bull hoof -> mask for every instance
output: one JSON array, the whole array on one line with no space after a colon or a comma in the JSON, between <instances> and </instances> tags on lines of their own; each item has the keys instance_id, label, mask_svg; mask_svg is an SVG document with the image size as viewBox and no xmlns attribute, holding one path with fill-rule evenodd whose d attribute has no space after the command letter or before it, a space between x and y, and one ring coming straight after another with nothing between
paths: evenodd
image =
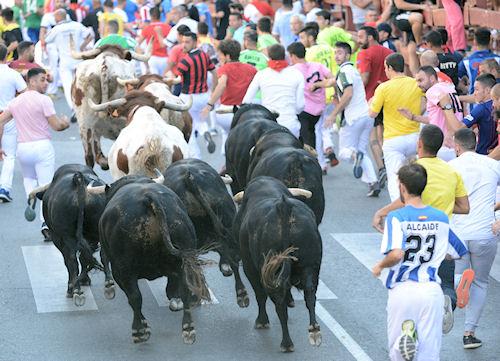
<instances>
[{"instance_id":1,"label":"bull hoof","mask_svg":"<svg viewBox=\"0 0 500 361\"><path fill-rule=\"evenodd\" d=\"M85 303L86 299L84 293L83 295L83 292L78 293L76 291L73 295L73 299L74 305L78 307L82 307Z\"/></svg>"},{"instance_id":2,"label":"bull hoof","mask_svg":"<svg viewBox=\"0 0 500 361\"><path fill-rule=\"evenodd\" d=\"M295 303L293 299L289 300L287 305L289 308L293 308L295 307Z\"/></svg>"},{"instance_id":3,"label":"bull hoof","mask_svg":"<svg viewBox=\"0 0 500 361\"><path fill-rule=\"evenodd\" d=\"M32 222L36 217L36 212L29 206L27 206L25 210L24 216L27 221Z\"/></svg>"},{"instance_id":4,"label":"bull hoof","mask_svg":"<svg viewBox=\"0 0 500 361\"><path fill-rule=\"evenodd\" d=\"M66 298L73 298L73 290L68 289L66 294Z\"/></svg>"},{"instance_id":5,"label":"bull hoof","mask_svg":"<svg viewBox=\"0 0 500 361\"><path fill-rule=\"evenodd\" d=\"M80 285L85 286L89 286L91 285L91 281L89 277L88 276L88 275L80 281Z\"/></svg>"},{"instance_id":6,"label":"bull hoof","mask_svg":"<svg viewBox=\"0 0 500 361\"><path fill-rule=\"evenodd\" d=\"M148 341L150 337L151 333L149 326L138 330L133 330L132 334L132 338L134 343L140 343Z\"/></svg>"},{"instance_id":7,"label":"bull hoof","mask_svg":"<svg viewBox=\"0 0 500 361\"><path fill-rule=\"evenodd\" d=\"M312 346L320 346L322 342L322 337L319 324L315 324L314 326L309 326L308 331L309 331L309 335L308 337L309 341Z\"/></svg>"},{"instance_id":8,"label":"bull hoof","mask_svg":"<svg viewBox=\"0 0 500 361\"><path fill-rule=\"evenodd\" d=\"M289 353L294 352L294 347L293 343L288 344L290 345L285 345L282 343L280 347L281 352L285 353Z\"/></svg>"},{"instance_id":9,"label":"bull hoof","mask_svg":"<svg viewBox=\"0 0 500 361\"><path fill-rule=\"evenodd\" d=\"M268 329L270 328L270 324L267 322L268 323L263 323L256 321L254 327L256 329Z\"/></svg>"},{"instance_id":10,"label":"bull hoof","mask_svg":"<svg viewBox=\"0 0 500 361\"><path fill-rule=\"evenodd\" d=\"M169 305L169 309L174 312L180 311L183 310L183 301L179 298L172 298L170 301Z\"/></svg>"},{"instance_id":11,"label":"bull hoof","mask_svg":"<svg viewBox=\"0 0 500 361\"><path fill-rule=\"evenodd\" d=\"M106 299L110 300L115 298L115 289L114 285L109 285L111 286L106 286L104 290L104 295Z\"/></svg>"},{"instance_id":12,"label":"bull hoof","mask_svg":"<svg viewBox=\"0 0 500 361\"><path fill-rule=\"evenodd\" d=\"M240 308L245 308L249 306L250 302L249 297L247 293L246 289L242 288L244 289L238 290L237 295L237 303Z\"/></svg>"},{"instance_id":13,"label":"bull hoof","mask_svg":"<svg viewBox=\"0 0 500 361\"><path fill-rule=\"evenodd\" d=\"M233 272L231 268L228 264L221 264L220 266L220 270L223 276L225 277L229 277L233 275Z\"/></svg>"},{"instance_id":14,"label":"bull hoof","mask_svg":"<svg viewBox=\"0 0 500 361\"><path fill-rule=\"evenodd\" d=\"M185 324L184 323L182 332L183 342L186 344L192 344L195 342L196 338L196 332L194 328L194 324L192 323L188 323L190 324Z\"/></svg>"}]
</instances>

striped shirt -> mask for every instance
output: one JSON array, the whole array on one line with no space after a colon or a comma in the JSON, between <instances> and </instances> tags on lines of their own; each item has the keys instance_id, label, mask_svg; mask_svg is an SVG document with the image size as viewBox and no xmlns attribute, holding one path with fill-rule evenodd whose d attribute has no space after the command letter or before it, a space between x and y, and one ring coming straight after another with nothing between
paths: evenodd
<instances>
[{"instance_id":1,"label":"striped shirt","mask_svg":"<svg viewBox=\"0 0 500 361\"><path fill-rule=\"evenodd\" d=\"M440 278L437 271L447 253L455 259L461 257L467 253L467 249L460 239L450 230L448 216L443 212L429 206L422 208L418 208L408 206L389 213L386 220L383 238L381 245L381 252L385 255L396 248L404 251L404 257L399 263L390 268L386 281L386 287L391 289L398 283L410 280L416 282L435 282L440 283Z\"/></svg>"},{"instance_id":2,"label":"striped shirt","mask_svg":"<svg viewBox=\"0 0 500 361\"><path fill-rule=\"evenodd\" d=\"M181 92L185 94L204 93L208 91L207 78L208 71L211 71L215 69L214 65L207 54L199 49L195 49L183 57L177 67L177 73L182 76L183 79Z\"/></svg>"}]
</instances>

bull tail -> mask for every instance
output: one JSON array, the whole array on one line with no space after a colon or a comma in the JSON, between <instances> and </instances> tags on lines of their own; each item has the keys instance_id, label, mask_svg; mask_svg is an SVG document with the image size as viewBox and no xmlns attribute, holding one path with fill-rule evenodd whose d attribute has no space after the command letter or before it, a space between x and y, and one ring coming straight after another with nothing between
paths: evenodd
<instances>
[{"instance_id":1,"label":"bull tail","mask_svg":"<svg viewBox=\"0 0 500 361\"><path fill-rule=\"evenodd\" d=\"M146 204L148 204L159 221L162 240L168 252L173 255L182 259L182 266L186 284L189 290L199 299L210 300L210 295L206 281L203 272L199 258L199 253L194 250L185 250L177 248L174 246L171 239L165 211L161 204L157 201L156 197L146 193L145 198Z\"/></svg>"},{"instance_id":2,"label":"bull tail","mask_svg":"<svg viewBox=\"0 0 500 361\"><path fill-rule=\"evenodd\" d=\"M80 253L80 257L82 257L82 260L86 263L88 268L87 271L94 269L105 270L94 257L91 247L83 236L83 227L85 206L86 196L86 186L82 172L76 172L73 177L73 184L75 185L77 192L78 213L77 220L76 236L77 244L77 249Z\"/></svg>"},{"instance_id":3,"label":"bull tail","mask_svg":"<svg viewBox=\"0 0 500 361\"><path fill-rule=\"evenodd\" d=\"M25 211L25 219L31 222L36 218L36 213L35 209L37 198L41 200L42 200L43 196L45 192L49 187L51 183L46 184L46 185L38 187L31 191L29 195L28 196L27 207Z\"/></svg>"},{"instance_id":4,"label":"bull tail","mask_svg":"<svg viewBox=\"0 0 500 361\"><path fill-rule=\"evenodd\" d=\"M155 168L159 170L163 173L166 169L169 164L168 160L169 156L168 152L162 145L161 137L155 136L148 139L145 145L136 152L134 164L141 168L146 176L152 176L156 175Z\"/></svg>"},{"instance_id":5,"label":"bull tail","mask_svg":"<svg viewBox=\"0 0 500 361\"><path fill-rule=\"evenodd\" d=\"M261 280L264 287L268 289L275 289L284 285L286 279L289 279L291 272L291 261L297 261L296 257L291 254L299 248L290 246L280 252L274 252L271 250L265 255L264 262L261 268ZM286 242L289 240L289 232L291 225L292 206L284 194L276 206L279 219L278 225L282 228L279 231L282 240Z\"/></svg>"},{"instance_id":6,"label":"bull tail","mask_svg":"<svg viewBox=\"0 0 500 361\"><path fill-rule=\"evenodd\" d=\"M109 101L109 80L110 82L108 67L106 63L106 57L103 57L103 61L101 67L100 75L101 93L101 104Z\"/></svg>"}]
</instances>

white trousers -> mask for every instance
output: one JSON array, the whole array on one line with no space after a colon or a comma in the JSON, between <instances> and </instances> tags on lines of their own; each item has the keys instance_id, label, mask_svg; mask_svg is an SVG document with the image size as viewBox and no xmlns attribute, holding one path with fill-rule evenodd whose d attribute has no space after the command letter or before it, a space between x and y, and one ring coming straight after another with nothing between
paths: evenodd
<instances>
[{"instance_id":1,"label":"white trousers","mask_svg":"<svg viewBox=\"0 0 500 361\"><path fill-rule=\"evenodd\" d=\"M201 159L201 151L197 142L197 138L204 135L208 130L207 118L202 118L201 113L203 109L207 104L209 99L209 95L207 91L207 93L199 93L191 94L193 98L193 102L189 112L192 118L192 122L193 122L191 135L188 144L190 153L190 157L194 158ZM188 99L190 95L181 93L180 97L184 102Z\"/></svg>"},{"instance_id":2,"label":"white trousers","mask_svg":"<svg viewBox=\"0 0 500 361\"><path fill-rule=\"evenodd\" d=\"M162 57L152 55L154 56L151 56L148 63L149 65L149 69L152 74L156 74L162 76L163 76L164 73L166 69L167 63L167 57Z\"/></svg>"},{"instance_id":3,"label":"white trousers","mask_svg":"<svg viewBox=\"0 0 500 361\"><path fill-rule=\"evenodd\" d=\"M222 139L221 146L221 154L225 156L225 143L227 139L231 124L232 123L233 115L232 113L229 113L225 114L216 114L216 121L222 130L222 134L221 135Z\"/></svg>"},{"instance_id":4,"label":"white trousers","mask_svg":"<svg viewBox=\"0 0 500 361\"><path fill-rule=\"evenodd\" d=\"M373 127L373 119L368 116L355 120L351 125L347 124L339 129L339 159L346 161L353 161L355 156L358 151L364 154L361 164L363 171L361 179L364 183L372 184L378 181L374 167L368 152L368 146L370 133Z\"/></svg>"},{"instance_id":5,"label":"white trousers","mask_svg":"<svg viewBox=\"0 0 500 361\"><path fill-rule=\"evenodd\" d=\"M60 80L59 73L59 65L58 67L59 57L57 49L56 44L47 44L46 48L49 67L51 73L52 81L49 85L47 91L48 94L56 94L58 90L58 85Z\"/></svg>"},{"instance_id":6,"label":"white trousers","mask_svg":"<svg viewBox=\"0 0 500 361\"><path fill-rule=\"evenodd\" d=\"M27 197L30 192L38 186L42 186L51 182L55 171L55 152L52 143L47 139L30 142L23 142L18 144L17 157L20 163L24 180L24 186ZM41 222L44 222L41 201L40 204L40 218Z\"/></svg>"},{"instance_id":7,"label":"white trousers","mask_svg":"<svg viewBox=\"0 0 500 361\"><path fill-rule=\"evenodd\" d=\"M68 64L61 63L59 69L59 71L63 87L65 98L70 109L73 110L73 104L71 94L71 88L73 80L76 67L76 64L72 63Z\"/></svg>"},{"instance_id":8,"label":"white trousers","mask_svg":"<svg viewBox=\"0 0 500 361\"><path fill-rule=\"evenodd\" d=\"M392 202L400 197L398 183L397 173L401 167L409 160L416 156L416 152L418 136L418 132L406 135L400 136L384 140L382 149L383 149L384 158L387 175L388 189L390 197Z\"/></svg>"},{"instance_id":9,"label":"white trousers","mask_svg":"<svg viewBox=\"0 0 500 361\"><path fill-rule=\"evenodd\" d=\"M414 361L439 361L442 336L442 325L444 309L444 296L439 284L435 282L423 282L405 281L397 284L394 288L389 290L388 294L387 313L387 324L389 356L391 361L403 361L399 349L399 341L402 331L402 323L406 320L414 320L418 336L417 351Z\"/></svg>"},{"instance_id":10,"label":"white trousers","mask_svg":"<svg viewBox=\"0 0 500 361\"><path fill-rule=\"evenodd\" d=\"M301 126L299 121L297 117L297 115L290 115L286 114L288 115L280 115L277 120L278 124L279 124L285 127L290 130L290 131L295 137L299 138L300 134L300 128Z\"/></svg>"},{"instance_id":11,"label":"white trousers","mask_svg":"<svg viewBox=\"0 0 500 361\"><path fill-rule=\"evenodd\" d=\"M443 146L444 147L441 147L437 154L437 157L447 162L448 162L451 160L456 158L456 153L454 149Z\"/></svg>"},{"instance_id":12,"label":"white trousers","mask_svg":"<svg viewBox=\"0 0 500 361\"><path fill-rule=\"evenodd\" d=\"M11 191L12 187L15 165L16 154L17 144L17 132L14 120L10 120L4 127L4 130L1 141L2 148L6 155L4 158L1 172L0 177L0 188L2 188L9 192Z\"/></svg>"},{"instance_id":13,"label":"white trousers","mask_svg":"<svg viewBox=\"0 0 500 361\"><path fill-rule=\"evenodd\" d=\"M316 123L315 128L316 143L315 147L318 155L318 161L321 167L325 168L327 163L325 157L324 150L330 147L333 149L332 136L331 129L326 129L323 127L325 118L332 112L334 108L334 104L329 104L324 109L319 121Z\"/></svg>"}]
</instances>

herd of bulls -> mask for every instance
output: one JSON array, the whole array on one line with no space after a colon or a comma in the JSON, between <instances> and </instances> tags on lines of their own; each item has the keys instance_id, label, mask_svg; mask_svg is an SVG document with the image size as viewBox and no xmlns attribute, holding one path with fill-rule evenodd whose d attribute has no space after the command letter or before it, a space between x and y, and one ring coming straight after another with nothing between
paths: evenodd
<instances>
[{"instance_id":1,"label":"herd of bulls","mask_svg":"<svg viewBox=\"0 0 500 361\"><path fill-rule=\"evenodd\" d=\"M59 167L50 184L33 191L28 200L26 219L32 219L37 198L43 201L43 213L54 245L61 251L69 274L67 296L73 298L76 305L81 305L86 301L80 285L91 283L87 273L95 267L105 272L105 295L109 300L115 296L114 281L124 291L133 310L132 336L135 343L147 341L151 331L142 312L142 296L138 286L138 278L152 280L162 276L168 277L166 293L171 311L183 310L182 335L184 342L189 344L195 342L195 329L191 313L192 307L210 296L202 268L205 261L199 256L214 249L220 256L219 269L224 276L234 276L237 304L241 307L249 306L249 298L239 273L240 260L254 291L259 310L255 325L257 329L270 327L265 305L268 297L273 301L282 327L281 351L290 352L295 349L288 331L288 307L295 306L290 287L302 288L310 319L308 331L310 344L319 346L321 342L320 328L315 315L316 294L322 257L322 242L318 226L322 219L325 207L321 168L313 155L287 129L276 123L276 115L260 105L244 105L236 111L226 145L226 176L220 176L208 163L195 159L170 159L160 172L157 166L152 176L150 166L138 167L136 171L113 174L114 184L105 184L89 166L70 164ZM127 95L118 107L119 111L138 108L135 98ZM135 123L149 122L147 114L139 113L140 107L133 115ZM93 255L100 248L100 263ZM233 198L228 192L226 184L231 184Z\"/></svg>"}]
</instances>

